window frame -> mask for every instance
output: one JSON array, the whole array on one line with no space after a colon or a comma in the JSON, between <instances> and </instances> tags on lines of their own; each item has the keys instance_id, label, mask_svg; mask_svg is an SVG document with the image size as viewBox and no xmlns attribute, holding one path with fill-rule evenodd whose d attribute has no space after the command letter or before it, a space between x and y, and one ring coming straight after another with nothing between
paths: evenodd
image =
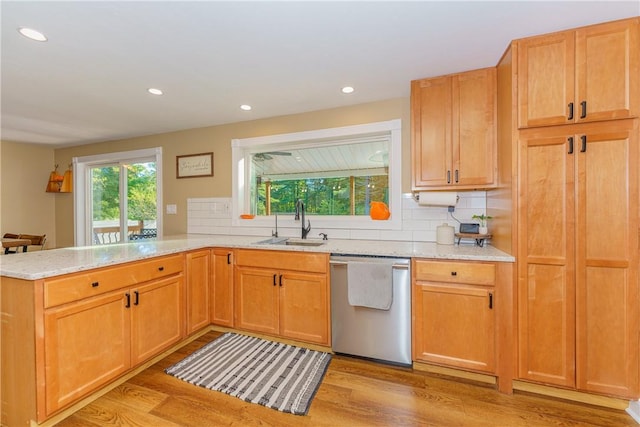
<instances>
[{"instance_id":1,"label":"window frame","mask_svg":"<svg viewBox=\"0 0 640 427\"><path fill-rule=\"evenodd\" d=\"M91 167L100 165L119 164L123 162L148 161L156 161L156 195L157 211L156 216L157 238L162 239L163 221L162 184L163 180L162 167L162 147L110 153L79 157L73 157L74 183L74 231L74 246L92 246L92 235L89 218L92 210L90 193L91 189L91 180L90 173Z\"/></svg>"},{"instance_id":2,"label":"window frame","mask_svg":"<svg viewBox=\"0 0 640 427\"><path fill-rule=\"evenodd\" d=\"M272 227L274 222L274 215L266 216L257 216L251 220L241 219L240 215L249 211L245 209L249 204L248 171L244 166L250 164L250 152L256 150L258 146L268 152L268 147L277 147L277 150L287 149L283 144L290 144L298 147L316 143L323 139L326 146L326 139L336 139L336 143L345 138L387 133L389 137L389 172L388 176L389 206L392 215L387 221L373 220L368 216L358 215L312 215L314 228L363 229L371 229L400 230L402 223L402 215L401 170L402 166L401 119L394 120L333 128L232 140L232 186L231 221L233 227Z\"/></svg>"}]
</instances>

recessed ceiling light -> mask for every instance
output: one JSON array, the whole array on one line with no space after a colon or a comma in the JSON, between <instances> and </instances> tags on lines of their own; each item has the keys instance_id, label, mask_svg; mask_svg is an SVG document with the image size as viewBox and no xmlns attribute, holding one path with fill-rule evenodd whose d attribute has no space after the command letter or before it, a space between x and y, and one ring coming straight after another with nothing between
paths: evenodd
<instances>
[{"instance_id":1,"label":"recessed ceiling light","mask_svg":"<svg viewBox=\"0 0 640 427\"><path fill-rule=\"evenodd\" d=\"M240 106L240 110L241 109L245 111L249 111L253 108L250 105L244 104Z\"/></svg>"},{"instance_id":2,"label":"recessed ceiling light","mask_svg":"<svg viewBox=\"0 0 640 427\"><path fill-rule=\"evenodd\" d=\"M163 95L163 91L159 89L155 88L150 88L149 87L148 92L154 95Z\"/></svg>"},{"instance_id":3,"label":"recessed ceiling light","mask_svg":"<svg viewBox=\"0 0 640 427\"><path fill-rule=\"evenodd\" d=\"M349 94L354 92L354 88L350 86L346 86L342 88L341 91L346 94Z\"/></svg>"},{"instance_id":4,"label":"recessed ceiling light","mask_svg":"<svg viewBox=\"0 0 640 427\"><path fill-rule=\"evenodd\" d=\"M45 35L38 31L33 29L23 27L19 27L21 28L18 28L19 33L28 38L36 41L40 41L42 42L47 41L47 37Z\"/></svg>"}]
</instances>

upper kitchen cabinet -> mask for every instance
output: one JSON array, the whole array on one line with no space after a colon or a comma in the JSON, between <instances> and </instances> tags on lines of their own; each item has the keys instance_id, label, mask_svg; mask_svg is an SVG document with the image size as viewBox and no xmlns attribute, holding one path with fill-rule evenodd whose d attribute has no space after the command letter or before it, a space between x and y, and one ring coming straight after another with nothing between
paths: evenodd
<instances>
[{"instance_id":1,"label":"upper kitchen cabinet","mask_svg":"<svg viewBox=\"0 0 640 427\"><path fill-rule=\"evenodd\" d=\"M413 81L411 86L412 142L412 190L474 189L491 187L494 183L496 162L496 68L492 67L473 71L434 78Z\"/></svg>"},{"instance_id":2,"label":"upper kitchen cabinet","mask_svg":"<svg viewBox=\"0 0 640 427\"><path fill-rule=\"evenodd\" d=\"M640 98L633 95L639 92L640 67L639 18L625 20L586 27L574 30L517 40L518 56L517 60L518 124L520 128L547 126L637 117L640 109Z\"/></svg>"}]
</instances>

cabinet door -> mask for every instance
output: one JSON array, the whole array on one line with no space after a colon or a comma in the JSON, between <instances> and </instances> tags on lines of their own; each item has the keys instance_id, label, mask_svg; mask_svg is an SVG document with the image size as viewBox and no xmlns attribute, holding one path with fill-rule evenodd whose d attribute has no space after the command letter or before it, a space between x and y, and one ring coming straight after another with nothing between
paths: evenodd
<instances>
[{"instance_id":1,"label":"cabinet door","mask_svg":"<svg viewBox=\"0 0 640 427\"><path fill-rule=\"evenodd\" d=\"M576 121L599 121L632 117L638 117L640 98L640 69L639 65L640 49L638 19L633 19L587 27L576 32L576 70L577 74Z\"/></svg>"},{"instance_id":2,"label":"cabinet door","mask_svg":"<svg viewBox=\"0 0 640 427\"><path fill-rule=\"evenodd\" d=\"M453 116L452 121L453 133L452 138L453 172L452 183L457 186L491 185L494 181L496 134L496 69L492 67L460 74L452 77L452 106Z\"/></svg>"},{"instance_id":3,"label":"cabinet door","mask_svg":"<svg viewBox=\"0 0 640 427\"><path fill-rule=\"evenodd\" d=\"M228 249L212 249L212 255L210 309L210 320L213 324L230 327L234 327L233 310L233 251Z\"/></svg>"},{"instance_id":4,"label":"cabinet door","mask_svg":"<svg viewBox=\"0 0 640 427\"><path fill-rule=\"evenodd\" d=\"M416 282L414 289L414 359L493 373L495 370L495 317L493 307L494 292L492 288L424 282Z\"/></svg>"},{"instance_id":5,"label":"cabinet door","mask_svg":"<svg viewBox=\"0 0 640 427\"><path fill-rule=\"evenodd\" d=\"M520 128L557 125L573 122L578 107L574 104L575 70L574 51L575 45L575 31L570 31L524 39L517 42L518 54L517 80L518 92L518 124Z\"/></svg>"},{"instance_id":6,"label":"cabinet door","mask_svg":"<svg viewBox=\"0 0 640 427\"><path fill-rule=\"evenodd\" d=\"M631 121L622 121L579 136L585 138L585 144L577 154L578 175L577 258L577 380L580 389L631 398L638 397L638 347L638 327L640 320L638 302L640 297L638 287L638 232L639 228L638 193L638 133L637 120L632 128Z\"/></svg>"},{"instance_id":7,"label":"cabinet door","mask_svg":"<svg viewBox=\"0 0 640 427\"><path fill-rule=\"evenodd\" d=\"M236 267L235 280L234 310L235 314L235 328L275 335L279 333L279 274L273 270Z\"/></svg>"},{"instance_id":8,"label":"cabinet door","mask_svg":"<svg viewBox=\"0 0 640 427\"><path fill-rule=\"evenodd\" d=\"M554 128L547 132L530 133L521 132L520 143L520 190L518 238L519 242L518 259L518 299L519 377L551 384L570 386L575 386L575 318L574 195L574 157L579 148L575 138L571 141L561 129Z\"/></svg>"},{"instance_id":9,"label":"cabinet door","mask_svg":"<svg viewBox=\"0 0 640 427\"><path fill-rule=\"evenodd\" d=\"M412 121L411 119L412 133L413 189L451 185L453 177L451 137L452 133L451 114L451 77L445 77L412 81L411 98Z\"/></svg>"},{"instance_id":10,"label":"cabinet door","mask_svg":"<svg viewBox=\"0 0 640 427\"><path fill-rule=\"evenodd\" d=\"M186 310L187 334L190 334L209 325L209 284L210 250L202 250L204 251L191 252L186 254Z\"/></svg>"},{"instance_id":11,"label":"cabinet door","mask_svg":"<svg viewBox=\"0 0 640 427\"><path fill-rule=\"evenodd\" d=\"M88 393L115 378L130 368L130 318L129 311L125 306L124 292L116 291L47 310L44 315L44 349L46 414L49 415L83 397Z\"/></svg>"},{"instance_id":12,"label":"cabinet door","mask_svg":"<svg viewBox=\"0 0 640 427\"><path fill-rule=\"evenodd\" d=\"M179 275L155 281L128 291L131 303L130 311L132 320L131 327L131 338L132 346L131 359L134 366L154 356L164 349L179 341L182 337L184 309L183 292L183 276Z\"/></svg>"},{"instance_id":13,"label":"cabinet door","mask_svg":"<svg viewBox=\"0 0 640 427\"><path fill-rule=\"evenodd\" d=\"M280 291L280 334L284 337L326 345L330 345L329 334L329 314L328 287L326 274L308 274L285 272L282 276Z\"/></svg>"}]
</instances>

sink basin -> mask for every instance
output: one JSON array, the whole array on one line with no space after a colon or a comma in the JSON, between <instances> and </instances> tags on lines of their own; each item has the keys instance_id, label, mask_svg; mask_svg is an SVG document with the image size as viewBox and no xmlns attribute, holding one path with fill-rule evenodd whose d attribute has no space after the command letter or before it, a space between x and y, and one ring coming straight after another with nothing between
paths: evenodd
<instances>
[{"instance_id":1,"label":"sink basin","mask_svg":"<svg viewBox=\"0 0 640 427\"><path fill-rule=\"evenodd\" d=\"M315 240L300 239L289 239L284 242L286 245L301 246L319 246L323 245L327 242L325 241L314 239Z\"/></svg>"},{"instance_id":2,"label":"sink basin","mask_svg":"<svg viewBox=\"0 0 640 427\"><path fill-rule=\"evenodd\" d=\"M256 244L275 245L305 246L320 246L326 243L326 241L315 239L299 239L283 237L272 237L272 238L256 242Z\"/></svg>"},{"instance_id":3,"label":"sink basin","mask_svg":"<svg viewBox=\"0 0 640 427\"><path fill-rule=\"evenodd\" d=\"M256 244L266 244L270 245L277 244L283 244L290 238L284 237L273 237L268 239L256 242Z\"/></svg>"}]
</instances>

